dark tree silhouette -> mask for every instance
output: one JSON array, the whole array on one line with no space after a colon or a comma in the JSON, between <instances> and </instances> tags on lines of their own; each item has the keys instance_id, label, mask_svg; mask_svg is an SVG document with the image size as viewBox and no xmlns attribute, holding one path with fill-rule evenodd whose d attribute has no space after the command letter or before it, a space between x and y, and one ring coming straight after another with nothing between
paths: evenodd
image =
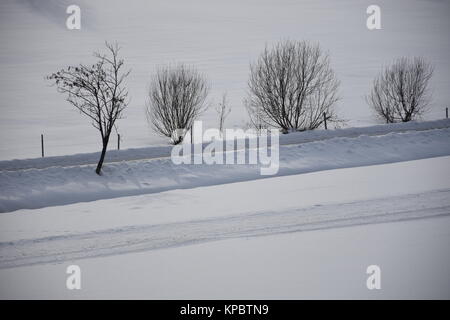
<instances>
[{"instance_id":1,"label":"dark tree silhouette","mask_svg":"<svg viewBox=\"0 0 450 320\"><path fill-rule=\"evenodd\" d=\"M155 132L163 136L169 137L174 145L182 142L186 132L190 130L194 122L206 108L204 104L206 98L209 90L206 79L192 67L188 67L182 64L174 67L167 66L159 69L151 82L149 92L149 102L147 106L147 118Z\"/></svg>"},{"instance_id":2,"label":"dark tree silhouette","mask_svg":"<svg viewBox=\"0 0 450 320\"><path fill-rule=\"evenodd\" d=\"M128 104L128 93L124 84L125 79L129 74L131 70L123 71L124 60L119 58L118 54L120 49L118 44L112 44L105 42L108 54L93 53L98 60L94 65L88 66L81 64L77 66L70 66L48 76L47 79L53 81L56 86L58 91L67 95L67 101L81 112L92 120L92 125L100 132L102 141L102 149L100 158L95 172L100 175L111 133L115 125L116 120L121 118L123 111Z\"/></svg>"},{"instance_id":3,"label":"dark tree silhouette","mask_svg":"<svg viewBox=\"0 0 450 320\"><path fill-rule=\"evenodd\" d=\"M429 104L431 97L428 92L428 83L433 73L433 67L421 57L409 58L403 57L396 60L392 65L387 67L378 75L374 81L371 93L366 97L366 101L378 117L387 123L402 122L408 122L425 113Z\"/></svg>"},{"instance_id":4,"label":"dark tree silhouette","mask_svg":"<svg viewBox=\"0 0 450 320\"><path fill-rule=\"evenodd\" d=\"M265 125L278 127L284 132L310 130L317 128L324 122L324 113L328 122L334 122L338 121L333 108L338 99L337 94L339 82L330 66L328 55L322 52L318 45L313 45L305 41L299 42L285 41L277 44L271 49L266 48L257 61L250 65L249 96L245 103L253 125L259 128Z\"/></svg>"}]
</instances>

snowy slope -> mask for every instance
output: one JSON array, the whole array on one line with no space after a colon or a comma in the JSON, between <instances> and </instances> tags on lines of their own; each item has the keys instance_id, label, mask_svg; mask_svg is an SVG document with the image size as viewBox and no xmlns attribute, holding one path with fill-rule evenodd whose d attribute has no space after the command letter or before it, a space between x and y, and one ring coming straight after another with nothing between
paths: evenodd
<instances>
[{"instance_id":1,"label":"snowy slope","mask_svg":"<svg viewBox=\"0 0 450 320\"><path fill-rule=\"evenodd\" d=\"M435 129L450 128L450 119L443 119L441 120L418 122L414 121L403 123L387 124L364 127L354 127L342 129L330 130L318 130L302 132L296 132L285 135L281 135L279 143L283 145L298 144L308 142L325 140L338 137L356 137L362 135L367 135L371 136L397 132L416 131L421 131ZM0 162L0 170L6 170L11 171L25 169L40 169L57 166L71 166L93 164L97 163L100 156L100 152L95 153L77 154L73 155L26 159L4 160ZM105 159L105 163L134 160L152 159L157 158L169 157L173 146L169 145L163 145L159 146L155 146L122 150L109 150ZM202 149L206 146L210 142L205 142Z\"/></svg>"},{"instance_id":2,"label":"snowy slope","mask_svg":"<svg viewBox=\"0 0 450 320\"><path fill-rule=\"evenodd\" d=\"M168 224L129 226L78 233L19 240L0 243L1 253L0 268L5 268L80 259L167 248L203 242L246 237L263 236L280 233L318 230L364 224L380 223L450 215L450 189L404 196L380 198L356 202L301 208L292 208L285 210L273 209L230 216L218 217Z\"/></svg>"},{"instance_id":3,"label":"snowy slope","mask_svg":"<svg viewBox=\"0 0 450 320\"><path fill-rule=\"evenodd\" d=\"M450 299L450 284L448 247L450 243L450 216L390 223L363 225L350 227L283 234L264 237L232 239L166 249L42 265L38 265L0 270L0 298L5 299L254 299ZM81 290L67 290L65 286L67 266L74 263L79 265L82 273ZM368 290L366 286L366 268L374 263L381 267L381 290Z\"/></svg>"},{"instance_id":4,"label":"snowy slope","mask_svg":"<svg viewBox=\"0 0 450 320\"><path fill-rule=\"evenodd\" d=\"M342 202L348 203L390 197L399 197L433 191L445 190L450 184L449 157L437 158L383 165L333 170L304 174L189 189L180 189L158 193L90 202L28 210L20 210L0 215L0 241L5 242L30 238L44 238L50 236L63 236L69 233L91 232L102 229L118 229L132 225L166 224L217 218L228 215L235 216L242 213L263 212L268 209L287 211L292 208L311 208L322 205L330 205ZM225 201L227 196L233 201Z\"/></svg>"},{"instance_id":5,"label":"snowy slope","mask_svg":"<svg viewBox=\"0 0 450 320\"><path fill-rule=\"evenodd\" d=\"M1 0L0 5L0 259L0 298L152 298L156 299L237 298L445 298L450 300L450 119L441 120L450 99L450 38L449 1L399 0L380 0L382 30L370 31L366 28L366 8L374 2L367 0L167 0L115 0L77 1L82 11L82 30L69 32L65 27L67 0ZM244 109L249 65L265 47L283 39L316 41L330 54L331 64L341 82L338 113L351 127L333 130L318 130L280 136L280 168L275 176L261 176L259 165L174 165L169 156L173 147L148 129L144 112L150 75L162 64L181 62L196 65L210 80L212 90L208 102L212 106L202 117L204 129L218 125L214 105L226 91L232 111L225 127L246 128L247 115ZM98 159L99 134L44 80L44 76L67 65L92 62L92 51L101 50L105 40L120 42L126 65L133 70L127 84L132 100L118 126L123 150L117 151L114 135L101 177L93 172ZM402 124L377 125L364 99L377 72L398 56L423 56L436 67L431 83L433 101L424 120ZM82 290L66 290L66 267L72 263L82 266ZM366 268L373 263L382 268L382 290L366 290ZM45 137L45 158L40 158L40 133Z\"/></svg>"},{"instance_id":6,"label":"snowy slope","mask_svg":"<svg viewBox=\"0 0 450 320\"><path fill-rule=\"evenodd\" d=\"M450 257L446 248L450 245L450 156L392 164L335 170L186 190L177 190L160 193L33 210L22 210L0 215L0 278L0 297L99 298L273 298L448 298ZM65 290L65 268L71 264L81 265L83 277L82 290L76 292ZM366 267L372 263L382 267L382 291L370 291L365 287Z\"/></svg>"},{"instance_id":7,"label":"snowy slope","mask_svg":"<svg viewBox=\"0 0 450 320\"><path fill-rule=\"evenodd\" d=\"M111 163L104 167L102 177L94 174L95 165L64 167L52 167L44 169L32 169L0 172L0 183L2 187L0 195L0 211L4 212L25 208L34 208L134 195L158 192L181 188L189 188L265 178L260 173L260 165L206 165L208 164L192 165L187 164L175 165L170 158L156 159ZM376 136L368 136L364 135L353 138L336 138L320 141L298 144L280 146L279 175L289 175L324 170L404 161L450 155L450 128L421 131L412 131Z\"/></svg>"},{"instance_id":8,"label":"snowy slope","mask_svg":"<svg viewBox=\"0 0 450 320\"><path fill-rule=\"evenodd\" d=\"M180 62L194 64L209 77L212 88L210 102L218 102L223 92L227 91L232 111L227 122L228 127L242 127L247 120L242 101L246 94L249 65L266 46L285 38L316 41L330 53L332 65L341 81L339 113L352 126L370 125L375 121L364 100L373 78L382 66L399 56L423 55L435 65L435 73L431 84L434 99L428 119L444 118L444 109L450 100L449 82L450 66L448 55L450 48L448 11L450 6L448 1L400 0L377 0L382 12L382 30L370 31L366 28L366 8L374 2L367 0L228 0L171 0L167 1L149 0L120 1L116 0L77 1L82 11L82 30L70 31L65 28L66 7L73 2L66 0L1 0L0 5L0 107L1 112L0 125L0 159L36 157L40 155L40 133L45 135L47 156L98 151L99 136L87 120L76 111L44 81L44 76L67 65L91 61L91 52L101 49L105 40L118 41L122 44L124 57L132 72L128 82L132 101L126 113L126 118L118 122L123 148L142 147L164 142L147 129L144 110L150 74L161 64ZM210 126L217 126L217 118L213 107L201 118Z\"/></svg>"}]
</instances>

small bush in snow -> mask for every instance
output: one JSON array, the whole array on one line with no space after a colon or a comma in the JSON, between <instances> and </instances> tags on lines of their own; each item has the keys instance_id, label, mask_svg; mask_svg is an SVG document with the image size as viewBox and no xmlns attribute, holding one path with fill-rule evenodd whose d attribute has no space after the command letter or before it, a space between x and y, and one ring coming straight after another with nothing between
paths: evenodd
<instances>
[{"instance_id":1,"label":"small bush in snow","mask_svg":"<svg viewBox=\"0 0 450 320\"><path fill-rule=\"evenodd\" d=\"M257 61L250 66L249 93L246 105L252 125L258 129L265 126L274 126L280 128L283 133L316 129L324 123L324 117L328 123L338 121L334 109L335 104L338 99L337 93L339 84L334 72L330 67L329 56L323 52L318 45L313 45L305 41L297 42L285 41L279 43L270 49L266 48Z\"/></svg>"},{"instance_id":2,"label":"small bush in snow","mask_svg":"<svg viewBox=\"0 0 450 320\"><path fill-rule=\"evenodd\" d=\"M374 81L372 91L366 98L368 103L378 117L387 123L402 122L408 122L423 114L427 111L430 100L430 96L428 93L428 83L433 73L433 67L421 57L409 58L403 57L396 60L392 65L387 67L378 75Z\"/></svg>"},{"instance_id":3,"label":"small bush in snow","mask_svg":"<svg viewBox=\"0 0 450 320\"><path fill-rule=\"evenodd\" d=\"M155 132L163 136L170 138L173 144L181 143L187 131L190 130L194 122L206 108L204 104L206 98L209 90L205 77L192 67L188 67L184 65L179 65L174 67L168 66L159 69L151 81L149 92L149 102L147 108L147 118Z\"/></svg>"}]
</instances>

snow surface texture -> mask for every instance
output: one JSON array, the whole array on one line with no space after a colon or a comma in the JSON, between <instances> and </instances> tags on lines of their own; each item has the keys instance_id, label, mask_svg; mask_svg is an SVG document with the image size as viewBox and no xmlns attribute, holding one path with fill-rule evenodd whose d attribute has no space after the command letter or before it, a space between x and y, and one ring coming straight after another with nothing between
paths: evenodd
<instances>
[{"instance_id":1,"label":"snow surface texture","mask_svg":"<svg viewBox=\"0 0 450 320\"><path fill-rule=\"evenodd\" d=\"M118 162L105 165L103 177L94 174L95 165L55 167L0 172L0 184L2 188L0 196L0 211L5 212L25 208L35 208L133 195L158 192L178 188L189 188L265 178L260 175L259 165L175 165L170 158ZM375 136L362 135L354 138L339 137L321 141L280 146L280 159L278 175L289 175L324 170L395 162L450 155L450 128L421 131L411 131Z\"/></svg>"},{"instance_id":2,"label":"snow surface texture","mask_svg":"<svg viewBox=\"0 0 450 320\"><path fill-rule=\"evenodd\" d=\"M450 243L450 217L446 217L359 226L281 234L263 237L232 239L166 249L59 263L6 269L0 270L0 298L5 299L233 299L450 299L450 287L448 247ZM81 290L67 290L65 286L67 266L74 263L80 266L82 273ZM366 268L374 263L381 267L381 290L368 290L366 286Z\"/></svg>"},{"instance_id":3,"label":"snow surface texture","mask_svg":"<svg viewBox=\"0 0 450 320\"><path fill-rule=\"evenodd\" d=\"M405 123L386 124L367 127L361 127L330 130L317 130L301 132L296 132L280 136L280 145L296 144L340 137L355 137L361 135L382 135L387 133L411 131L412 130L419 131L433 129L450 128L450 119L442 119L433 121L419 122L413 121ZM91 164L96 164L100 156L100 152L95 153L79 154L64 156L59 156L28 159L20 159L0 161L0 170L40 169L56 166L71 166ZM134 160L151 159L158 158L169 157L172 149L171 145L155 146L143 148L120 150L112 150L108 151L105 159L105 163ZM209 142L203 144L203 149L208 143Z\"/></svg>"},{"instance_id":4,"label":"snow surface texture","mask_svg":"<svg viewBox=\"0 0 450 320\"><path fill-rule=\"evenodd\" d=\"M212 89L209 100L213 106L220 101L222 93L227 92L232 111L226 123L227 127L243 127L248 120L243 104L246 93L250 62L255 60L266 45L270 46L282 39L307 40L320 43L323 49L330 52L331 64L341 82L338 112L352 126L372 125L375 121L363 97L368 93L373 79L383 66L400 56L424 56L435 66L435 72L430 85L433 92L433 101L428 119L443 118L450 99L450 59L450 38L449 1L397 0L379 0L375 3L381 7L382 30L369 31L366 26L366 8L374 2L367 0L301 0L189 0L140 0L126 1L116 0L76 1L82 11L82 30L68 31L65 26L66 8L73 2L68 0L1 0L0 6L0 106L2 114L0 121L0 159L27 158L40 156L40 134L44 132L47 156L98 151L100 137L89 121L74 110L43 77L68 65L92 62L92 51L103 50L104 40L117 41L123 46L122 53L128 67L132 69L128 84L132 100L122 120L118 121L123 148L142 147L164 142L147 128L144 109L150 77L159 65L181 62L195 65L210 78ZM202 118L208 126L217 126L217 116L212 106ZM114 135L110 145L117 145Z\"/></svg>"},{"instance_id":5,"label":"snow surface texture","mask_svg":"<svg viewBox=\"0 0 450 320\"><path fill-rule=\"evenodd\" d=\"M363 224L369 224L450 215L450 190L443 190L434 192L376 199L349 203L302 208L292 208L285 210L268 210L237 215L175 223L155 225L129 226L81 233L5 242L0 243L1 256L0 263L0 268L4 268L63 261L141 251L145 251L192 244L200 242L266 235L281 233L316 230Z\"/></svg>"},{"instance_id":6,"label":"snow surface texture","mask_svg":"<svg viewBox=\"0 0 450 320\"><path fill-rule=\"evenodd\" d=\"M376 122L364 100L379 70L399 56L423 56L436 67L430 86L434 97L425 120L442 119L450 97L450 75L449 1L380 0L382 30L370 31L366 28L366 9L373 1L345 0L205 0L175 1L137 0L126 2L118 0L77 1L82 11L82 30L69 32L65 27L67 0L1 0L0 9L0 95L0 160L0 183L0 298L210 298L445 298L450 299L450 121L444 120L366 127ZM226 91L232 110L225 127L245 128L247 120L243 104L246 94L249 66L264 48L284 39L317 41L330 55L331 64L341 82L338 114L354 128L289 134L281 137L279 176L262 178L258 165L174 165L169 158L171 147L149 130L145 119L146 94L151 75L162 64L183 62L194 65L209 78L212 88L208 103L212 106L202 117L205 128L218 126L214 107ZM128 84L132 101L118 124L123 151L109 151L103 176L94 175L100 134L44 80L44 76L66 66L93 62L91 52L102 50L105 40L120 42L126 65L132 69ZM82 270L82 290L66 290L67 265L78 264ZM366 290L367 265L378 264L382 271L382 290ZM40 133L44 133L46 159L26 159L40 156ZM118 143L113 136L110 149Z\"/></svg>"},{"instance_id":7,"label":"snow surface texture","mask_svg":"<svg viewBox=\"0 0 450 320\"><path fill-rule=\"evenodd\" d=\"M184 190L174 190L161 193L74 204L61 207L17 211L0 215L0 298L150 298L154 299L255 298L267 299L328 298L450 298L450 259L447 248L450 244L450 156L399 163L334 170ZM78 264L82 271L82 290L69 291L65 288L66 266ZM380 265L382 272L382 289L370 291L366 287L366 267L372 264Z\"/></svg>"}]
</instances>

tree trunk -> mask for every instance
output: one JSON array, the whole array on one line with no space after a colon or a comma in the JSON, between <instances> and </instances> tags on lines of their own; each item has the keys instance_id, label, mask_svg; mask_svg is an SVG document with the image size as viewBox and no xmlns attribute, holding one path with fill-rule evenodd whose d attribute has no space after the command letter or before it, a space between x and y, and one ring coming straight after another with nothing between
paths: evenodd
<instances>
[{"instance_id":1,"label":"tree trunk","mask_svg":"<svg viewBox=\"0 0 450 320\"><path fill-rule=\"evenodd\" d=\"M103 141L103 146L100 159L99 160L96 170L96 172L99 176L101 174L101 170L104 160L107 148L108 142L108 140L104 140L106 141Z\"/></svg>"},{"instance_id":2,"label":"tree trunk","mask_svg":"<svg viewBox=\"0 0 450 320\"><path fill-rule=\"evenodd\" d=\"M183 142L184 136L179 136L175 141L174 139L173 144L176 145L181 144L179 143ZM191 134L191 136L191 142L193 139Z\"/></svg>"}]
</instances>

